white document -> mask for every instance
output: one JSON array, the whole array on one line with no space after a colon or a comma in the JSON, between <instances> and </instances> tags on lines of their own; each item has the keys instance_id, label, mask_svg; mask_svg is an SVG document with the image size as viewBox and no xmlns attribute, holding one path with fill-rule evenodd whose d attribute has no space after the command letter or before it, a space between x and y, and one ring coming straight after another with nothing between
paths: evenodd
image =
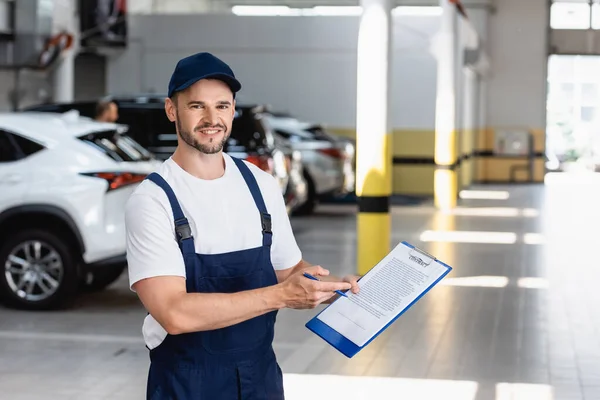
<instances>
[{"instance_id":1,"label":"white document","mask_svg":"<svg viewBox=\"0 0 600 400\"><path fill-rule=\"evenodd\" d=\"M367 342L441 277L449 268L418 251L400 243L381 261L359 281L360 290L358 294L347 291L347 298L341 297L316 317L361 348Z\"/></svg>"}]
</instances>

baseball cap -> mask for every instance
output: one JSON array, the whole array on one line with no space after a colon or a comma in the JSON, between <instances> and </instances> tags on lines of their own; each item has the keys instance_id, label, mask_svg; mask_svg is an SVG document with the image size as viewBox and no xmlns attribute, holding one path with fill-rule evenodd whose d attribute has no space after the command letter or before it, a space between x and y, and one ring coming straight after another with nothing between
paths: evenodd
<instances>
[{"instance_id":1,"label":"baseball cap","mask_svg":"<svg viewBox=\"0 0 600 400\"><path fill-rule=\"evenodd\" d=\"M201 52L181 59L177 64L169 82L168 93L168 97L171 97L173 93L183 90L202 79L218 79L226 83L231 89L234 94L241 89L241 84L236 78L230 67L224 62L212 54L207 52Z\"/></svg>"}]
</instances>

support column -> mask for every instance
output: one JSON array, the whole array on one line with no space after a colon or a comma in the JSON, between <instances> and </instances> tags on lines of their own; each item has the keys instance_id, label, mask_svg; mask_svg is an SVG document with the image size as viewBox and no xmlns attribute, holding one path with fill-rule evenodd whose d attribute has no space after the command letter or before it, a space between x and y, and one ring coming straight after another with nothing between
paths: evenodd
<instances>
[{"instance_id":1,"label":"support column","mask_svg":"<svg viewBox=\"0 0 600 400\"><path fill-rule=\"evenodd\" d=\"M54 22L54 32L65 31L74 35L73 46L62 53L52 74L53 94L53 101L58 102L72 102L74 98L75 64L75 59L78 49L79 26L77 20L77 10L75 0L64 0L56 3L54 13L55 17Z\"/></svg>"},{"instance_id":2,"label":"support column","mask_svg":"<svg viewBox=\"0 0 600 400\"><path fill-rule=\"evenodd\" d=\"M358 44L357 85L357 171L356 194L358 198L359 211L357 221L357 268L359 274L364 274L378 262L387 255L390 249L390 237L391 225L389 211L392 165L390 132L389 125L389 76L391 57L391 0L361 0L362 12L360 23Z\"/></svg>"},{"instance_id":3,"label":"support column","mask_svg":"<svg viewBox=\"0 0 600 400\"><path fill-rule=\"evenodd\" d=\"M75 53L73 48L72 48L65 51L65 52L54 71L53 78L53 91L54 95L53 98L55 102L72 102L74 99L74 78L75 70L74 66L75 60Z\"/></svg>"},{"instance_id":4,"label":"support column","mask_svg":"<svg viewBox=\"0 0 600 400\"><path fill-rule=\"evenodd\" d=\"M443 11L440 32L437 38L436 46L437 66L437 88L435 134L435 157L436 169L434 177L434 198L436 207L443 209L450 209L456 206L458 186L456 168L457 163L456 130L456 72L455 36L458 14L452 0L439 0Z\"/></svg>"}]
</instances>

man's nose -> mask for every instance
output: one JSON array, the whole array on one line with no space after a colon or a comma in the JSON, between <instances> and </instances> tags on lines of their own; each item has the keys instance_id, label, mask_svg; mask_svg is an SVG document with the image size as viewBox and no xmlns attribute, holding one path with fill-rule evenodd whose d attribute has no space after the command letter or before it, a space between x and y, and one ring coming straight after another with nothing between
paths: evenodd
<instances>
[{"instance_id":1,"label":"man's nose","mask_svg":"<svg viewBox=\"0 0 600 400\"><path fill-rule=\"evenodd\" d=\"M204 122L206 123L210 123L212 125L216 124L218 122L218 118L217 114L214 110L210 109L208 109L205 114L204 118Z\"/></svg>"}]
</instances>

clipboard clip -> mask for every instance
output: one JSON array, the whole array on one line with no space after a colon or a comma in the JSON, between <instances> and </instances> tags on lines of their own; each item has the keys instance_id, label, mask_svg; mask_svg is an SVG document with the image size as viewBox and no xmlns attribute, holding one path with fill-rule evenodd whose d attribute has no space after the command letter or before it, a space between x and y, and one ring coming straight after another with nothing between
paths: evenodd
<instances>
[{"instance_id":1,"label":"clipboard clip","mask_svg":"<svg viewBox=\"0 0 600 400\"><path fill-rule=\"evenodd\" d=\"M435 261L438 259L436 257L416 247L414 247L410 250L409 254L409 258L413 261L423 266L427 266L431 264L431 262Z\"/></svg>"}]
</instances>

